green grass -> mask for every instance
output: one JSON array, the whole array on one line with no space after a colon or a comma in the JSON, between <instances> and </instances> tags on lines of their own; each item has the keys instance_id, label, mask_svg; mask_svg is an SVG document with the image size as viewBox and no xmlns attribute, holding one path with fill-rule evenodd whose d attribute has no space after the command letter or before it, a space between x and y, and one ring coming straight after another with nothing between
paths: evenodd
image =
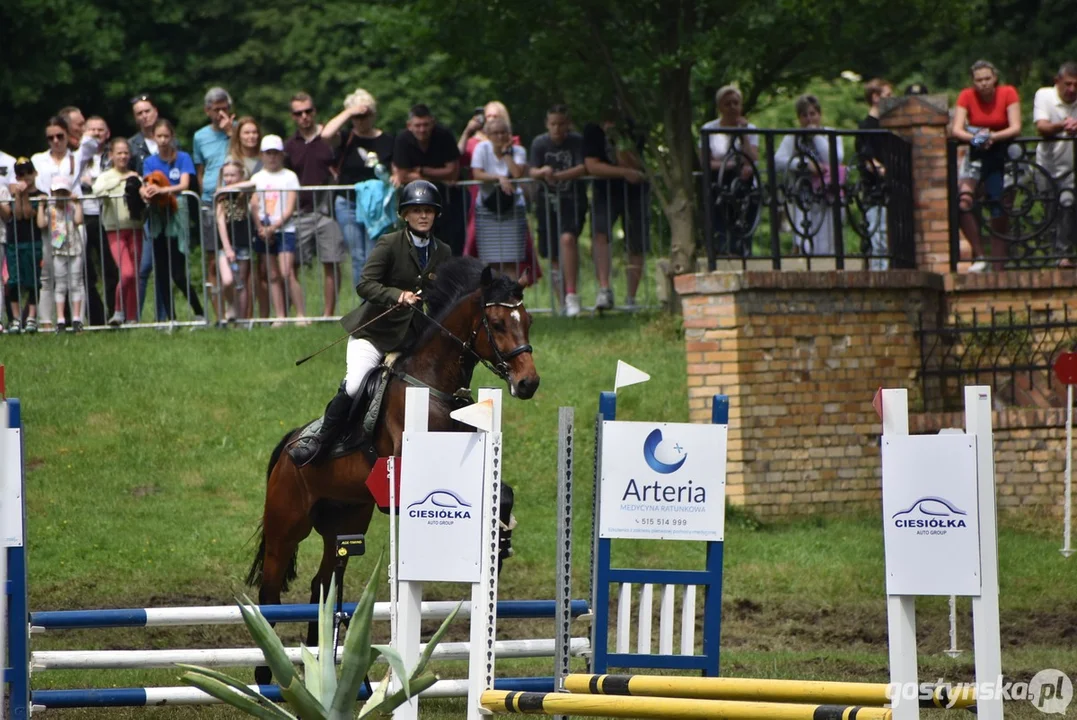
<instances>
[{"instance_id":1,"label":"green grass","mask_svg":"<svg viewBox=\"0 0 1077 720\"><path fill-rule=\"evenodd\" d=\"M344 350L335 349L297 369L293 361L339 336L337 325L274 330L87 333L77 337L27 336L0 340L0 360L6 367L9 395L24 402L31 606L34 610L232 603L254 551L250 539L260 518L267 457L283 431L319 414L341 379ZM727 524L722 657L724 672L733 676L887 680L886 624L881 531L875 514L763 524L738 511ZM651 372L652 382L622 391L618 407L620 419L687 420L683 342L676 319L643 314L571 321L539 316L531 333L543 386L528 402L505 399L505 479L517 489L515 552L501 579L502 598L551 598L553 593L557 417L561 405L576 407L575 596L587 595L594 415L599 391L611 387L617 358ZM1005 516L1000 541L1004 667L1007 676L1026 677L1045 667L1077 668L1077 606L1072 597L1077 566L1057 555L1057 527ZM241 626L78 631L34 637L37 649L130 649L250 646ZM971 680L971 654L953 660L940 653L947 645L946 599L929 597L918 602L922 679ZM177 685L175 670L54 672L35 674L34 688ZM638 542L617 547L614 561L637 566L700 566L702 548L682 543ZM300 580L287 599L306 602L305 588L317 562L320 545L312 538L301 547ZM500 624L501 637L548 637L553 629L545 620ZM551 661L503 661L500 675L549 674ZM356 598L372 562L354 563L345 586L348 599ZM461 702L430 702L425 718L459 717ZM370 531L370 553L383 548L388 525L379 514ZM232 717L224 708L167 710L176 717ZM427 599L463 597L460 586L432 586ZM960 645L971 644L967 599L961 605ZM462 663L441 664L443 677L462 676ZM1017 717L1038 716L1027 703L1012 703ZM95 717L105 713L58 710L60 717ZM301 640L301 627L283 628L287 643ZM497 383L484 371L476 374L476 386ZM142 717L142 710L120 710L109 717ZM467 626L460 622L451 639L465 639Z\"/></svg>"}]
</instances>

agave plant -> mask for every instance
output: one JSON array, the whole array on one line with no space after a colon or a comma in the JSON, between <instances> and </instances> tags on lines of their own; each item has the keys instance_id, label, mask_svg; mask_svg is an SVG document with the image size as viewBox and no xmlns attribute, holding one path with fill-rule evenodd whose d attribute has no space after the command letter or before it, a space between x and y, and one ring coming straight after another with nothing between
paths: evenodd
<instances>
[{"instance_id":1,"label":"agave plant","mask_svg":"<svg viewBox=\"0 0 1077 720\"><path fill-rule=\"evenodd\" d=\"M295 714L289 712L234 678L208 668L180 664L186 671L181 680L253 716L267 720L339 720L355 717L361 718L374 714L386 714L435 683L438 679L427 667L433 651L460 609L459 604L442 624L426 646L416 666L408 672L399 653L388 645L372 645L370 633L376 594L383 558L379 557L372 576L363 592L348 628L343 646L341 668L338 676L332 647L333 625L333 606L320 596L318 618L318 655L301 646L303 669L302 677L288 658L283 644L255 604L245 595L239 599L240 611L253 639L261 649L280 687L282 695ZM358 693L371 666L380 654L388 663L389 667L377 688L356 713ZM390 679L394 673L400 680L400 689L389 695ZM327 595L335 598L335 578Z\"/></svg>"}]
</instances>

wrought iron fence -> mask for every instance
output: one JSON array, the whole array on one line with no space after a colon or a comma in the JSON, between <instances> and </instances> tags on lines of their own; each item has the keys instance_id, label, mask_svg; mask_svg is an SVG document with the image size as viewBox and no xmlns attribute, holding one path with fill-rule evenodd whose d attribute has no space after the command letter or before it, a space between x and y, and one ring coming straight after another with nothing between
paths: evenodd
<instances>
[{"instance_id":1,"label":"wrought iron fence","mask_svg":"<svg viewBox=\"0 0 1077 720\"><path fill-rule=\"evenodd\" d=\"M1054 376L1052 368L1058 354L1077 348L1077 318L1069 318L1069 307L1036 309L1027 306L1020 309L1011 308L955 315L945 323L935 326L935 318L921 315L919 333L921 356L920 377L926 411L959 411L963 406L963 386L975 384L991 385L995 399L1011 406L1054 407L1065 404L1065 389Z\"/></svg>"},{"instance_id":2,"label":"wrought iron fence","mask_svg":"<svg viewBox=\"0 0 1077 720\"><path fill-rule=\"evenodd\" d=\"M885 130L861 130L720 128L702 130L702 182L703 220L708 266L714 271L720 264L746 269L759 266L759 259L775 270L782 269L783 259L800 258L806 268L866 269L915 268L911 144ZM729 137L715 146L727 148L720 158L712 151L712 136Z\"/></svg>"},{"instance_id":3,"label":"wrought iron fence","mask_svg":"<svg viewBox=\"0 0 1077 720\"><path fill-rule=\"evenodd\" d=\"M947 157L951 271L956 273L961 256L961 233L973 246L975 270L1038 268L1072 263L1077 257L1073 160L1075 137L1047 141L1034 137L1021 137L994 149L979 150L954 139L949 140Z\"/></svg>"}]
</instances>

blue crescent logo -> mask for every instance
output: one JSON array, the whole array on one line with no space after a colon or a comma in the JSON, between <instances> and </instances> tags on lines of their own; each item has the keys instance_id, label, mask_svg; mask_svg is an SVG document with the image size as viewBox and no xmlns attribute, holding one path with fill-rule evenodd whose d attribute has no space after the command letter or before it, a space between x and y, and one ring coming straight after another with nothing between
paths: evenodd
<instances>
[{"instance_id":1,"label":"blue crescent logo","mask_svg":"<svg viewBox=\"0 0 1077 720\"><path fill-rule=\"evenodd\" d=\"M449 490L443 489L439 489L430 492L423 500L409 504L409 508L426 504L428 502L437 507L453 509L463 507L471 507L471 504L464 500L455 493Z\"/></svg>"},{"instance_id":2,"label":"blue crescent logo","mask_svg":"<svg viewBox=\"0 0 1077 720\"><path fill-rule=\"evenodd\" d=\"M959 509L948 501L940 497L928 496L919 499L911 505L908 509L897 512L891 517L895 518L901 515L908 514L918 509L924 515L939 517L945 517L951 515L967 515L967 513Z\"/></svg>"},{"instance_id":3,"label":"blue crescent logo","mask_svg":"<svg viewBox=\"0 0 1077 720\"><path fill-rule=\"evenodd\" d=\"M668 464L658 460L655 453L663 439L661 430L656 428L647 437L644 442L643 451L644 457L648 465L655 471L661 474L670 474L676 471L682 467L687 458L687 453L683 454L677 462L672 464ZM679 446L676 447L678 451L683 452Z\"/></svg>"}]
</instances>

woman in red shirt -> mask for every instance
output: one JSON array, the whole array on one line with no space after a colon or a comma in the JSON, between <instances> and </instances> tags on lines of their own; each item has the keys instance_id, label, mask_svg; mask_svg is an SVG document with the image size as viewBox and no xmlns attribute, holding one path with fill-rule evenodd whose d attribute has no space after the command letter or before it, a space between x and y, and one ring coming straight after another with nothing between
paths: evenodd
<instances>
[{"instance_id":1,"label":"woman in red shirt","mask_svg":"<svg viewBox=\"0 0 1077 720\"><path fill-rule=\"evenodd\" d=\"M987 269L978 219L972 212L973 201L981 183L989 203L992 219L992 256L995 260L995 268L1001 270L1006 254L1005 241L998 235L1005 231L1006 219L1002 214L1000 203L1005 183L1004 168L1008 141L1018 136L1021 130L1020 100L1016 88L1008 85L998 86L998 70L989 62L981 59L971 66L973 87L962 90L958 97L951 129L952 136L971 145L962 161L959 176L960 226L973 249L974 259L969 272L982 272Z\"/></svg>"}]
</instances>

